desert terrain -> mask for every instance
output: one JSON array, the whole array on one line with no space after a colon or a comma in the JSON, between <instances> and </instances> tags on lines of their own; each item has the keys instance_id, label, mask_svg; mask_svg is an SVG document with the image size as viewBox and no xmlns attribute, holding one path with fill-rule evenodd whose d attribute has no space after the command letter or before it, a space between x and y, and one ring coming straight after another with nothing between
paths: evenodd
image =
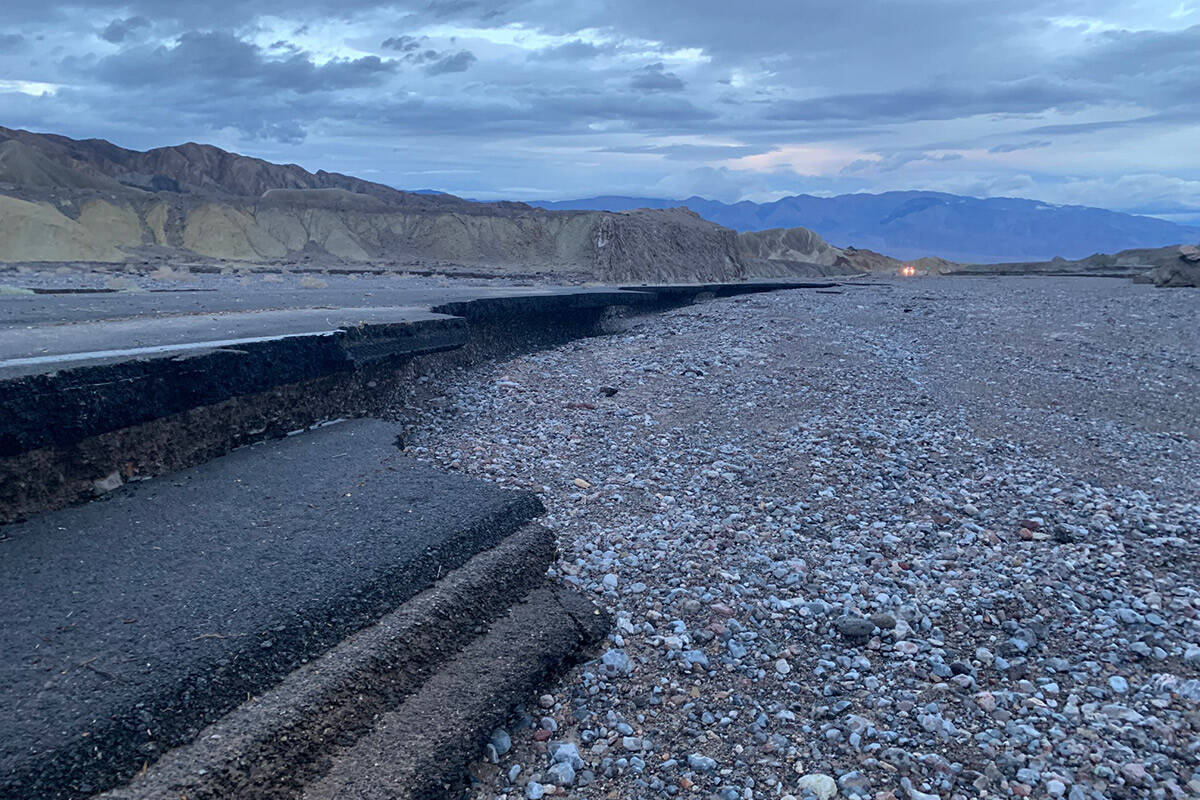
<instances>
[{"instance_id":1,"label":"desert terrain","mask_svg":"<svg viewBox=\"0 0 1200 800\"><path fill-rule=\"evenodd\" d=\"M1198 250L1188 244L1066 261L967 265L834 245L805 227L735 232L685 209L561 210L408 191L191 144L146 151L0 128L0 371L5 382L0 547L10 544L12 710L0 784L64 799L149 800L169 791L199 798L467 797L481 799L701 797L722 800L964 800L975 797L1180 798L1200 795L1200 514ZM21 592L24 574L74 576L103 596L96 603L45 578ZM234 608L252 583L250 610Z\"/></svg>"},{"instance_id":2,"label":"desert terrain","mask_svg":"<svg viewBox=\"0 0 1200 800\"><path fill-rule=\"evenodd\" d=\"M560 543L555 579L588 593L617 619L605 648L518 710L474 768L474 800L555 796L771 798L1184 797L1200 792L1200 596L1197 592L1200 521L1200 418L1192 399L1200 372L1200 339L1192 296L1103 278L975 278L878 282L824 293L792 292L722 300L627 322L619 333L474 369L439 385L440 398L425 410L406 413L412 455L445 468L540 494Z\"/></svg>"}]
</instances>

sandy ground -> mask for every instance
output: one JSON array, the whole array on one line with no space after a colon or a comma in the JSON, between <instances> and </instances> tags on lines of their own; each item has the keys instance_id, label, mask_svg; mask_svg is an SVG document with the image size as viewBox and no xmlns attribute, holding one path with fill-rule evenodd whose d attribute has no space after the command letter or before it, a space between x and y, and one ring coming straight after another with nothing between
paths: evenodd
<instances>
[{"instance_id":1,"label":"sandy ground","mask_svg":"<svg viewBox=\"0 0 1200 800\"><path fill-rule=\"evenodd\" d=\"M620 333L481 367L444 384L441 397L412 422L411 452L446 467L541 493L562 551L553 574L609 608L618 623L603 652L569 672L517 714L476 765L473 798L823 797L1185 797L1200 794L1200 505L1200 327L1200 294L1099 279L958 278L884 282L827 292L799 291L715 301L627 322Z\"/></svg>"}]
</instances>

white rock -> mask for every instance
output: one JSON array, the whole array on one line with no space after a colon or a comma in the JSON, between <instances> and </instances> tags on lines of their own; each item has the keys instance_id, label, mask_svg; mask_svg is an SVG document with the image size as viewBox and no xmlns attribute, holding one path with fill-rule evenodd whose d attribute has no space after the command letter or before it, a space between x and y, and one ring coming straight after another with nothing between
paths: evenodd
<instances>
[{"instance_id":1,"label":"white rock","mask_svg":"<svg viewBox=\"0 0 1200 800\"><path fill-rule=\"evenodd\" d=\"M829 800L837 795L838 791L835 779L824 773L811 773L802 776L797 783L797 788L803 791L807 789L813 792L819 800Z\"/></svg>"}]
</instances>

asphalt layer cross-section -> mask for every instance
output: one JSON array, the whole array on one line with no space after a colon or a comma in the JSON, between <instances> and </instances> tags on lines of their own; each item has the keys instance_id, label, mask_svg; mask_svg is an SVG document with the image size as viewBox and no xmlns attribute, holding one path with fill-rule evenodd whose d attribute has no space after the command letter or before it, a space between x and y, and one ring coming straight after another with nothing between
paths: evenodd
<instances>
[{"instance_id":1,"label":"asphalt layer cross-section","mask_svg":"<svg viewBox=\"0 0 1200 800\"><path fill-rule=\"evenodd\" d=\"M0 606L6 613L0 632L0 799L78 797L109 787L167 749L194 736L200 727L425 588L481 550L493 546L541 511L536 497L436 471L407 460L394 445L395 428L379 421L352 421L235 452L200 467L115 491L103 500L4 528L0 542Z\"/></svg>"}]
</instances>

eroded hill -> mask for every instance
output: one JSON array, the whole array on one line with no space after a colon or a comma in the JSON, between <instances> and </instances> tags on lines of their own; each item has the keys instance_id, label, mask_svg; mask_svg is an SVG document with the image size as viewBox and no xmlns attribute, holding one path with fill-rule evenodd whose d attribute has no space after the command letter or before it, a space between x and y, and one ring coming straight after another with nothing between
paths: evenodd
<instances>
[{"instance_id":1,"label":"eroded hill","mask_svg":"<svg viewBox=\"0 0 1200 800\"><path fill-rule=\"evenodd\" d=\"M279 165L192 143L142 152L127 150L102 140L78 140L0 128L0 262L111 262L174 258L263 263L373 262L395 265L429 262L484 267L497 271L544 271L612 282L655 281L734 281L750 277L850 272L850 268L798 259L778 261L745 257L736 232L705 221L686 209L633 210L624 212L548 211L519 203L477 203L451 196L410 193L336 173L310 172L296 165Z\"/></svg>"}]
</instances>

